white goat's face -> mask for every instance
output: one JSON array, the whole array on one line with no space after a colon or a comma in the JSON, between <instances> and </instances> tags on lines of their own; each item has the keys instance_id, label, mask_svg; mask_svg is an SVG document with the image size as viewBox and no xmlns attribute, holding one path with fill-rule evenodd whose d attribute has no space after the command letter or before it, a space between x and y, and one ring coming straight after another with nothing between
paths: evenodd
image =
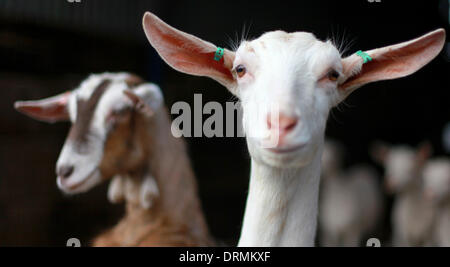
<instances>
[{"instance_id":1,"label":"white goat's face","mask_svg":"<svg viewBox=\"0 0 450 267\"><path fill-rule=\"evenodd\" d=\"M339 52L331 43L319 41L312 34L303 32L290 33L276 31L267 33L255 40L248 42L243 42L237 50L232 70L237 82L236 95L240 98L243 109L243 123L247 136L249 148L253 158L274 166L301 166L310 162L315 154L322 139L329 111L339 98L337 87L339 78L342 77L342 64Z\"/></svg>"},{"instance_id":2,"label":"white goat's face","mask_svg":"<svg viewBox=\"0 0 450 267\"><path fill-rule=\"evenodd\" d=\"M420 145L416 150L408 146L398 146L390 147L384 144L377 144L372 153L376 161L385 166L385 176L384 180L386 189L389 193L396 193L404 191L409 186L414 183L421 183L421 170L428 158L430 157L432 148L430 144L426 143Z\"/></svg>"},{"instance_id":3,"label":"white goat's face","mask_svg":"<svg viewBox=\"0 0 450 267\"><path fill-rule=\"evenodd\" d=\"M424 185L424 191L425 195L428 199L432 199L437 202L450 198L450 160L443 158L441 159L430 160L424 167L423 173Z\"/></svg>"},{"instance_id":4,"label":"white goat's face","mask_svg":"<svg viewBox=\"0 0 450 267\"><path fill-rule=\"evenodd\" d=\"M372 50L365 53L372 58L370 62L355 54L342 59L336 49L331 43L318 41L312 34L303 32L288 33L280 31L269 32L250 42L243 42L235 52L225 49L220 49L213 44L197 37L180 31L168 25L152 13L146 12L143 21L144 30L150 43L167 63L175 69L188 74L209 77L224 85L228 90L240 98L244 112L244 126L251 155L253 159L275 167L295 167L307 164L318 153L318 149L323 142L323 135L329 110L362 85L376 81L404 77L418 70L434 58L441 50L445 42L445 31L440 29L411 41Z\"/></svg>"},{"instance_id":5,"label":"white goat's face","mask_svg":"<svg viewBox=\"0 0 450 267\"><path fill-rule=\"evenodd\" d=\"M18 103L17 107L21 111L35 118L48 121L55 121L55 114L45 115L45 106L50 111L52 106L63 105L61 112L65 111L66 117L62 116L56 120L70 119L72 126L57 162L56 170L58 187L63 191L70 194L85 192L98 184L103 180L108 179L114 175L124 173L138 165L144 156L142 146L136 143L136 132L138 128L137 123L143 123L136 118L138 111L143 111L142 103L136 103L141 100L139 94L146 98L147 103L158 109L162 102L162 97L158 88L150 84L140 84L132 89L130 84L138 78L125 73L113 74L106 73L99 75L92 75L73 91L53 98L36 101ZM33 113L34 107L40 107L40 114ZM131 93L130 88L135 96L130 96L124 93Z\"/></svg>"},{"instance_id":6,"label":"white goat's face","mask_svg":"<svg viewBox=\"0 0 450 267\"><path fill-rule=\"evenodd\" d=\"M399 192L406 188L410 183L419 177L417 171L418 173L415 150L404 147L400 147L391 149L387 156L385 164L385 181L388 192Z\"/></svg>"},{"instance_id":7,"label":"white goat's face","mask_svg":"<svg viewBox=\"0 0 450 267\"><path fill-rule=\"evenodd\" d=\"M340 170L342 168L344 155L344 149L342 145L334 141L326 140L324 146L321 161L322 173L324 178L336 175Z\"/></svg>"}]
</instances>

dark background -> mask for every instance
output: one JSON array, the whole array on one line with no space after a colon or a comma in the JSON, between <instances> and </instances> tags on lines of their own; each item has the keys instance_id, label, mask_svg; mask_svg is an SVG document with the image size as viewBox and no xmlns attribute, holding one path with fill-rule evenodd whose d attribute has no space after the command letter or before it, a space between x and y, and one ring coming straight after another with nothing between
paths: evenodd
<instances>
[{"instance_id":1,"label":"dark background","mask_svg":"<svg viewBox=\"0 0 450 267\"><path fill-rule=\"evenodd\" d=\"M193 93L203 93L203 102L216 101L224 103L233 99L226 90L212 80L185 75L172 70L161 61L146 40L140 23L145 10L152 11L171 25L221 46L229 47L232 41L244 34L251 38L271 30L308 31L323 39L334 36L350 45L349 53L383 46L411 39L443 26L449 32L448 13L448 1L387 1L370 3L366 0L350 1L240 1L230 0L216 1L82 0L81 4L58 0L0 0L0 246L64 246L67 238L78 237L84 245L101 231L113 225L123 213L123 206L109 204L106 198L106 183L87 193L69 198L62 195L56 187L55 164L69 127L69 123L50 125L32 120L14 111L13 101L47 97L73 88L90 73L109 71L132 71L160 85L169 106L176 101L193 102ZM371 161L367 149L374 140L415 145L424 140L430 140L434 146L436 155L444 154L441 144L442 127L450 120L449 55L443 52L434 61L412 76L402 79L371 84L355 92L337 109L333 110L328 124L327 135L345 144L348 150L345 162L346 166ZM247 191L249 172L249 158L244 138L188 138L190 153L199 182L200 193L205 213L213 235L229 245L237 244ZM389 237L389 220L387 216L378 234L383 240Z\"/></svg>"}]
</instances>

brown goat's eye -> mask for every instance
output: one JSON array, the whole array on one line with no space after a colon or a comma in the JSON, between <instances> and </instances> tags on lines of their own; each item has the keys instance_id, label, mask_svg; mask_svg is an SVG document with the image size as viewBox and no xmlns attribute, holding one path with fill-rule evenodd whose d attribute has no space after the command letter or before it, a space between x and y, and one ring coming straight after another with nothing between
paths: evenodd
<instances>
[{"instance_id":1,"label":"brown goat's eye","mask_svg":"<svg viewBox=\"0 0 450 267\"><path fill-rule=\"evenodd\" d=\"M336 70L331 70L328 74L328 76L329 80L333 81L337 81L340 75Z\"/></svg>"},{"instance_id":2,"label":"brown goat's eye","mask_svg":"<svg viewBox=\"0 0 450 267\"><path fill-rule=\"evenodd\" d=\"M245 66L241 65L238 65L235 69L237 75L239 75L237 76L241 78L242 77L246 74L246 70Z\"/></svg>"}]
</instances>

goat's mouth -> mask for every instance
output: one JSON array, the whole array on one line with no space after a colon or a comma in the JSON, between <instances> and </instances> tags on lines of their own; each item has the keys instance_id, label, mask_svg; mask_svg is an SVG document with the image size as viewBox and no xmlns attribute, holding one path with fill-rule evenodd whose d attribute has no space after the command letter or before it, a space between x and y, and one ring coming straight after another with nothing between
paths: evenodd
<instances>
[{"instance_id":1,"label":"goat's mouth","mask_svg":"<svg viewBox=\"0 0 450 267\"><path fill-rule=\"evenodd\" d=\"M307 145L304 143L300 144L299 144L287 147L280 147L270 148L266 148L267 150L273 153L280 154L288 154L296 152L304 148Z\"/></svg>"},{"instance_id":2,"label":"goat's mouth","mask_svg":"<svg viewBox=\"0 0 450 267\"><path fill-rule=\"evenodd\" d=\"M59 177L57 179L57 183L59 188L63 191L68 194L80 193L88 191L90 189L101 181L101 177L99 170L96 168L93 170L84 178L75 182L71 182L73 179L70 178L66 179Z\"/></svg>"}]
</instances>

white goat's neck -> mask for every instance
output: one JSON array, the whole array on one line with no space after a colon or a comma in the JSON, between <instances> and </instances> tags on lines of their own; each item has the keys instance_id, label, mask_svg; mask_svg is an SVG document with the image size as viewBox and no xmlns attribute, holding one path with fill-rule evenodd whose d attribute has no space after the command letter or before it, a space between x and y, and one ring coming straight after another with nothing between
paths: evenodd
<instances>
[{"instance_id":1,"label":"white goat's neck","mask_svg":"<svg viewBox=\"0 0 450 267\"><path fill-rule=\"evenodd\" d=\"M252 165L249 191L241 236L238 246L313 246L315 237L317 219L321 156L322 149L319 149L313 161L309 164L301 168L293 169L286 169L274 168L257 162L252 159Z\"/></svg>"}]
</instances>

